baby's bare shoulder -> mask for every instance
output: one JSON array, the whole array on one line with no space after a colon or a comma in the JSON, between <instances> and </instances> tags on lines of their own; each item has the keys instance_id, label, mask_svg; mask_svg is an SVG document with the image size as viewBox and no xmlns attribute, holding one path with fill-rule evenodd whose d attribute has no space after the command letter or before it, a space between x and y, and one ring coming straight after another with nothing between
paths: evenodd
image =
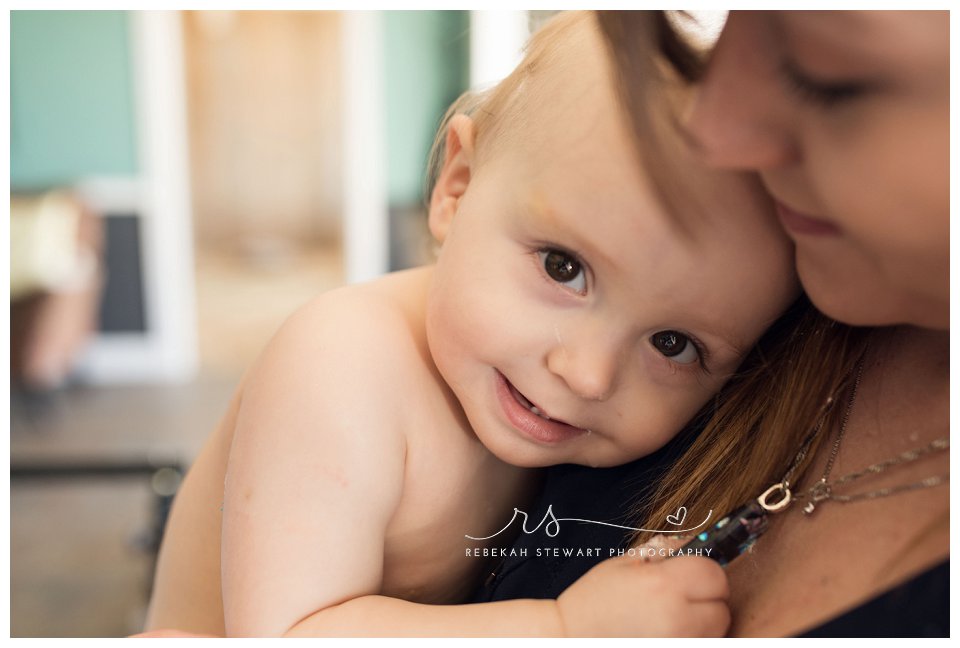
<instances>
[{"instance_id":1,"label":"baby's bare shoulder","mask_svg":"<svg viewBox=\"0 0 960 648\"><path fill-rule=\"evenodd\" d=\"M264 374L282 379L290 388L333 390L340 393L356 387L361 395L385 398L401 390L407 380L422 373L429 356L424 354L423 309L415 277L389 277L376 282L334 290L317 297L300 308L286 320L268 344L251 373L252 380Z\"/></svg>"},{"instance_id":2,"label":"baby's bare shoulder","mask_svg":"<svg viewBox=\"0 0 960 648\"><path fill-rule=\"evenodd\" d=\"M285 324L283 334L292 342L303 344L305 348L319 351L326 354L346 354L358 360L365 357L382 358L386 354L408 351L417 346L423 334L423 322L422 309L413 297L402 290L394 289L395 285L385 281L341 288L324 294L307 303L292 315Z\"/></svg>"}]
</instances>

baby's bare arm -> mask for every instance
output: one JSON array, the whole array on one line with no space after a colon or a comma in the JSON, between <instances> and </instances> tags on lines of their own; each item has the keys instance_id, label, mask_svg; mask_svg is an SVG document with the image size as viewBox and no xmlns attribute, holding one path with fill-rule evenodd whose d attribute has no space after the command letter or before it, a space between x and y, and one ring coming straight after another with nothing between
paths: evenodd
<instances>
[{"instance_id":1,"label":"baby's bare arm","mask_svg":"<svg viewBox=\"0 0 960 648\"><path fill-rule=\"evenodd\" d=\"M144 629L174 628L201 633L220 635L224 633L220 575L221 565L220 554L224 474L243 387L242 381L229 403L229 407L191 467L178 492L167 522L159 554L149 612Z\"/></svg>"},{"instance_id":2,"label":"baby's bare arm","mask_svg":"<svg viewBox=\"0 0 960 648\"><path fill-rule=\"evenodd\" d=\"M462 605L428 605L375 595L362 596L314 613L291 628L285 635L296 637L360 637L383 636L487 637L510 636L552 637L557 636L723 636L729 626L727 575L716 563L704 558L678 558L658 563L642 563L630 557L619 557L608 560L595 567L555 600L526 599ZM168 631L155 636L179 636Z\"/></svg>"},{"instance_id":3,"label":"baby's bare arm","mask_svg":"<svg viewBox=\"0 0 960 648\"><path fill-rule=\"evenodd\" d=\"M385 528L401 496L404 474L404 440L394 403L398 403L397 386L404 384L402 362L386 355L406 345L403 320L368 295L340 290L314 301L287 321L248 375L239 409L226 475L222 543L223 599L227 636L273 636L283 634L305 616L349 599L378 592L381 585Z\"/></svg>"},{"instance_id":4,"label":"baby's bare arm","mask_svg":"<svg viewBox=\"0 0 960 648\"><path fill-rule=\"evenodd\" d=\"M288 632L287 636L371 636L498 637L505 636L548 637L567 636L608 637L723 636L729 625L727 577L718 564L706 558L686 557L648 564L625 556L608 560L596 566L570 587L556 600L523 599L474 604L441 606L420 604L381 596L363 596L321 611L303 620Z\"/></svg>"},{"instance_id":5,"label":"baby's bare arm","mask_svg":"<svg viewBox=\"0 0 960 648\"><path fill-rule=\"evenodd\" d=\"M285 636L298 637L564 637L565 633L559 607L554 599L521 599L488 603L455 605L432 605L415 603L395 598L374 595L357 598L319 612L305 619L289 631Z\"/></svg>"}]
</instances>

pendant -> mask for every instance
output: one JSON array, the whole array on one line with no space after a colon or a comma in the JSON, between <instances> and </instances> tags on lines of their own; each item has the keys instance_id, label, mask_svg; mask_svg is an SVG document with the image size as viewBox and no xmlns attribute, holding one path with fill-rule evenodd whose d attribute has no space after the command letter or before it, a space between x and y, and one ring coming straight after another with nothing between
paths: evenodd
<instances>
[{"instance_id":1,"label":"pendant","mask_svg":"<svg viewBox=\"0 0 960 648\"><path fill-rule=\"evenodd\" d=\"M735 511L714 524L710 529L699 534L682 548L683 555L702 555L717 561L721 566L725 566L747 551L767 529L768 513L758 500L752 500Z\"/></svg>"},{"instance_id":2,"label":"pendant","mask_svg":"<svg viewBox=\"0 0 960 648\"><path fill-rule=\"evenodd\" d=\"M811 515L814 511L817 503L831 498L832 494L831 486L823 478L808 489L807 497L809 500L802 510L807 515Z\"/></svg>"}]
</instances>

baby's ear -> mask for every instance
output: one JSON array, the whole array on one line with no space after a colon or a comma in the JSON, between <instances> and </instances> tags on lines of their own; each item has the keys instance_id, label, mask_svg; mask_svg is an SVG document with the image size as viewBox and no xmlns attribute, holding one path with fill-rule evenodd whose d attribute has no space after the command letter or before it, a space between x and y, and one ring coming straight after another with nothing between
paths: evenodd
<instances>
[{"instance_id":1,"label":"baby's ear","mask_svg":"<svg viewBox=\"0 0 960 648\"><path fill-rule=\"evenodd\" d=\"M459 202L469 185L474 158L475 133L473 120L468 115L456 114L449 120L446 134L444 162L431 195L429 211L429 228L436 241L442 244L446 237L451 222L457 210Z\"/></svg>"}]
</instances>

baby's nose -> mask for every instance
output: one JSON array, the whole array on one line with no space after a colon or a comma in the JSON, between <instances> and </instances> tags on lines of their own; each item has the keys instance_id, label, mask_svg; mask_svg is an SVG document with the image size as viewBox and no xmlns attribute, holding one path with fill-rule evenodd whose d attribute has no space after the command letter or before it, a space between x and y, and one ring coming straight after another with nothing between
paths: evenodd
<instances>
[{"instance_id":1,"label":"baby's nose","mask_svg":"<svg viewBox=\"0 0 960 648\"><path fill-rule=\"evenodd\" d=\"M607 400L615 388L622 351L607 341L589 337L578 342L562 343L557 344L548 355L547 360L548 369L563 380L576 395L586 400L599 401Z\"/></svg>"}]
</instances>

